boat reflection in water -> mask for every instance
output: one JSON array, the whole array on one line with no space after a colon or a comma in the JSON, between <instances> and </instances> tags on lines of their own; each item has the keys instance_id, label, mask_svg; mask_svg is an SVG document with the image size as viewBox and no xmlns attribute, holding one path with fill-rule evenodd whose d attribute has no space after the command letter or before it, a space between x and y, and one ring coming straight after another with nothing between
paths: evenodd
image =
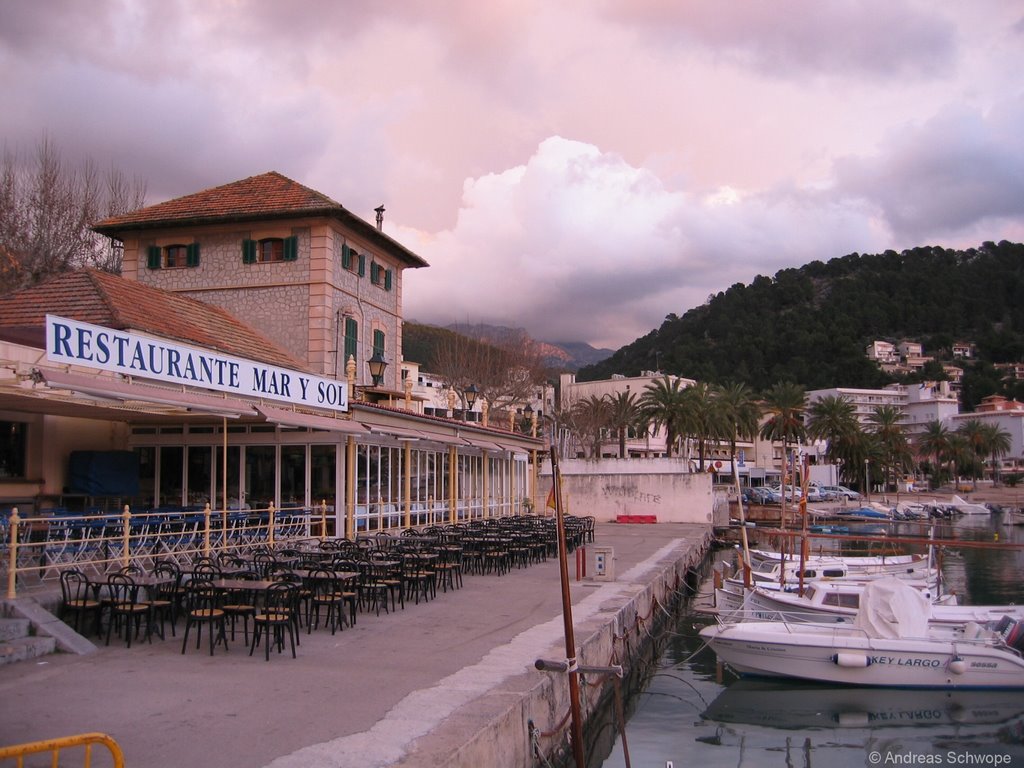
<instances>
[{"instance_id":1,"label":"boat reflection in water","mask_svg":"<svg viewBox=\"0 0 1024 768\"><path fill-rule=\"evenodd\" d=\"M786 730L948 726L963 737L968 726L982 726L981 733L991 733L994 725L1008 724L1024 716L1024 698L1018 690L995 691L900 689L885 689L821 685L748 679L742 679L727 687L701 715L704 719L727 725L743 725Z\"/></svg>"},{"instance_id":2,"label":"boat reflection in water","mask_svg":"<svg viewBox=\"0 0 1024 768\"><path fill-rule=\"evenodd\" d=\"M727 687L702 714L703 722L714 730L696 737L696 750L704 755L703 765L778 766L797 768L879 765L1024 765L1024 700L1019 691L957 691L836 687L788 681L763 681L742 679Z\"/></svg>"}]
</instances>

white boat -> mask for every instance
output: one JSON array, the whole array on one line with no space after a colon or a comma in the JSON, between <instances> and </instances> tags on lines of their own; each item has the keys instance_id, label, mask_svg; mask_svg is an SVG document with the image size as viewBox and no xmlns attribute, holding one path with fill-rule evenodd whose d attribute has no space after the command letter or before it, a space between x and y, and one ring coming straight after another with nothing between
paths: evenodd
<instances>
[{"instance_id":1,"label":"white boat","mask_svg":"<svg viewBox=\"0 0 1024 768\"><path fill-rule=\"evenodd\" d=\"M957 495L953 495L951 501L941 506L943 506L953 512L964 515L991 515L992 510L984 504L979 504L966 501Z\"/></svg>"},{"instance_id":2,"label":"white boat","mask_svg":"<svg viewBox=\"0 0 1024 768\"><path fill-rule=\"evenodd\" d=\"M835 585L838 590L860 593L869 582L887 578L898 578L912 588L919 591L931 602L941 602L948 605L956 605L956 597L953 593L942 594L937 570L932 569L922 574L891 575L887 574L833 578L823 578L805 581L805 589L812 584L825 585ZM738 613L736 619L741 620L748 594L754 589L768 594L799 593L799 582L789 582L782 584L775 582L760 582L748 588L739 577L724 579L721 586L714 591L714 604L717 612ZM850 597L832 597L827 599L842 605L852 602ZM859 607L859 596L856 601Z\"/></svg>"},{"instance_id":3,"label":"white boat","mask_svg":"<svg viewBox=\"0 0 1024 768\"><path fill-rule=\"evenodd\" d=\"M1002 514L1002 520L1001 522L1003 526L1019 526L1024 525L1024 512L1017 510L1004 510Z\"/></svg>"},{"instance_id":4,"label":"white boat","mask_svg":"<svg viewBox=\"0 0 1024 768\"><path fill-rule=\"evenodd\" d=\"M799 558L773 562L767 562L760 568L752 568L751 577L754 582L794 583L799 582L802 573L804 581L822 578L843 578L888 575L921 577L929 575L929 561L927 555L907 555L909 559L861 558L847 558L835 556L811 555L804 560L802 571Z\"/></svg>"},{"instance_id":5,"label":"white boat","mask_svg":"<svg viewBox=\"0 0 1024 768\"><path fill-rule=\"evenodd\" d=\"M843 685L955 689L962 688L1024 688L1024 624L1008 617L991 630L973 622L956 627L928 623L927 599L896 579L882 579L867 586L857 615L853 623L742 622L705 627L700 633L721 660L742 675L791 678Z\"/></svg>"},{"instance_id":6,"label":"white boat","mask_svg":"<svg viewBox=\"0 0 1024 768\"><path fill-rule=\"evenodd\" d=\"M911 554L895 554L891 555L857 556L822 555L810 555L812 559L832 562L841 562L851 569L896 567L917 564L924 556ZM800 559L799 553L788 553L784 554L774 551L753 548L749 550L750 559L752 567L759 568L764 564L776 564L783 561L798 563Z\"/></svg>"},{"instance_id":7,"label":"white boat","mask_svg":"<svg viewBox=\"0 0 1024 768\"><path fill-rule=\"evenodd\" d=\"M852 622L856 617L864 590L863 585L839 582L815 582L808 585L803 594L753 587L746 596L742 614L746 620L769 620L823 622L840 620ZM961 625L971 622L986 624L997 622L1005 615L1017 621L1024 620L1024 606L1011 605L971 606L957 605L954 595L936 596L923 589L922 594L930 600L928 619L929 623Z\"/></svg>"}]
</instances>

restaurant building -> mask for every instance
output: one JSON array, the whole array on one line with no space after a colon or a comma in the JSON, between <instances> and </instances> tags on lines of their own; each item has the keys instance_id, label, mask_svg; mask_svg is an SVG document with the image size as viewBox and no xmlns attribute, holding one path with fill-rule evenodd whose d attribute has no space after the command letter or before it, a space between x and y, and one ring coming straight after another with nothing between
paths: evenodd
<instances>
[{"instance_id":1,"label":"restaurant building","mask_svg":"<svg viewBox=\"0 0 1024 768\"><path fill-rule=\"evenodd\" d=\"M93 228L124 249L121 277L93 270L75 271L7 296L0 306L0 509L18 506L22 516L52 509L188 508L245 509L327 507L331 532L337 535L520 513L532 505L539 440L494 420L491 425L424 413L422 402L400 378L403 271L428 264L383 232L383 206L373 226L323 195L276 173L266 173L101 221Z\"/></svg>"}]
</instances>

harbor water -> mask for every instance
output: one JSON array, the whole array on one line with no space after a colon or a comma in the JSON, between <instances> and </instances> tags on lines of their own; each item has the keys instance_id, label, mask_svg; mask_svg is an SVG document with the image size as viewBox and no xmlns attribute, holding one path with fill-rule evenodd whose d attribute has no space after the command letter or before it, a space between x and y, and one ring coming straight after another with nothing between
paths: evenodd
<instances>
[{"instance_id":1,"label":"harbor water","mask_svg":"<svg viewBox=\"0 0 1024 768\"><path fill-rule=\"evenodd\" d=\"M631 766L694 766L718 768L777 766L784 768L920 765L965 766L990 765L1024 768L1024 691L933 691L842 687L762 679L740 679L717 663L714 652L705 647L697 632L715 619L700 609L709 602L707 593L683 602L662 640L660 656L643 677L642 688L628 693L626 737ZM1003 604L1024 602L1024 550L973 547L942 546L940 559L946 590L955 592L961 604ZM939 542L955 537L981 543L1024 543L1024 526L1004 526L999 513L931 525L901 522L888 531L888 536L927 537L930 528ZM628 765L622 739L616 738L608 756L589 762L609 768ZM845 543L834 548L853 554L853 544ZM814 539L815 552L823 546L821 539Z\"/></svg>"}]
</instances>

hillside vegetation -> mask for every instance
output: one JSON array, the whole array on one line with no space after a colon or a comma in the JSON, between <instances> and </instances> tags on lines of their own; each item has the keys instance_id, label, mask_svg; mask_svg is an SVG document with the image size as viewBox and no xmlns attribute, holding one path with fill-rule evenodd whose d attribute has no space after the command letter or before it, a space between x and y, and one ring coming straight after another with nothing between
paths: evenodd
<instances>
[{"instance_id":1,"label":"hillside vegetation","mask_svg":"<svg viewBox=\"0 0 1024 768\"><path fill-rule=\"evenodd\" d=\"M1001 382L993 363L1024 361L1024 245L1004 241L962 251L931 247L869 255L856 254L779 271L774 277L758 276L750 285L736 284L681 316L668 315L661 327L627 345L602 362L580 369L578 380L602 379L616 373L634 376L644 370L658 370L715 384L739 380L762 392L778 381L790 381L809 389L833 387L877 387L895 381L864 356L865 346L875 339L921 341L925 354L948 360L953 342L973 342L977 347L977 361L956 363L965 368L963 404L968 409L993 391L1024 398L1022 384ZM925 378L941 378L941 365L932 365L923 373Z\"/></svg>"}]
</instances>

